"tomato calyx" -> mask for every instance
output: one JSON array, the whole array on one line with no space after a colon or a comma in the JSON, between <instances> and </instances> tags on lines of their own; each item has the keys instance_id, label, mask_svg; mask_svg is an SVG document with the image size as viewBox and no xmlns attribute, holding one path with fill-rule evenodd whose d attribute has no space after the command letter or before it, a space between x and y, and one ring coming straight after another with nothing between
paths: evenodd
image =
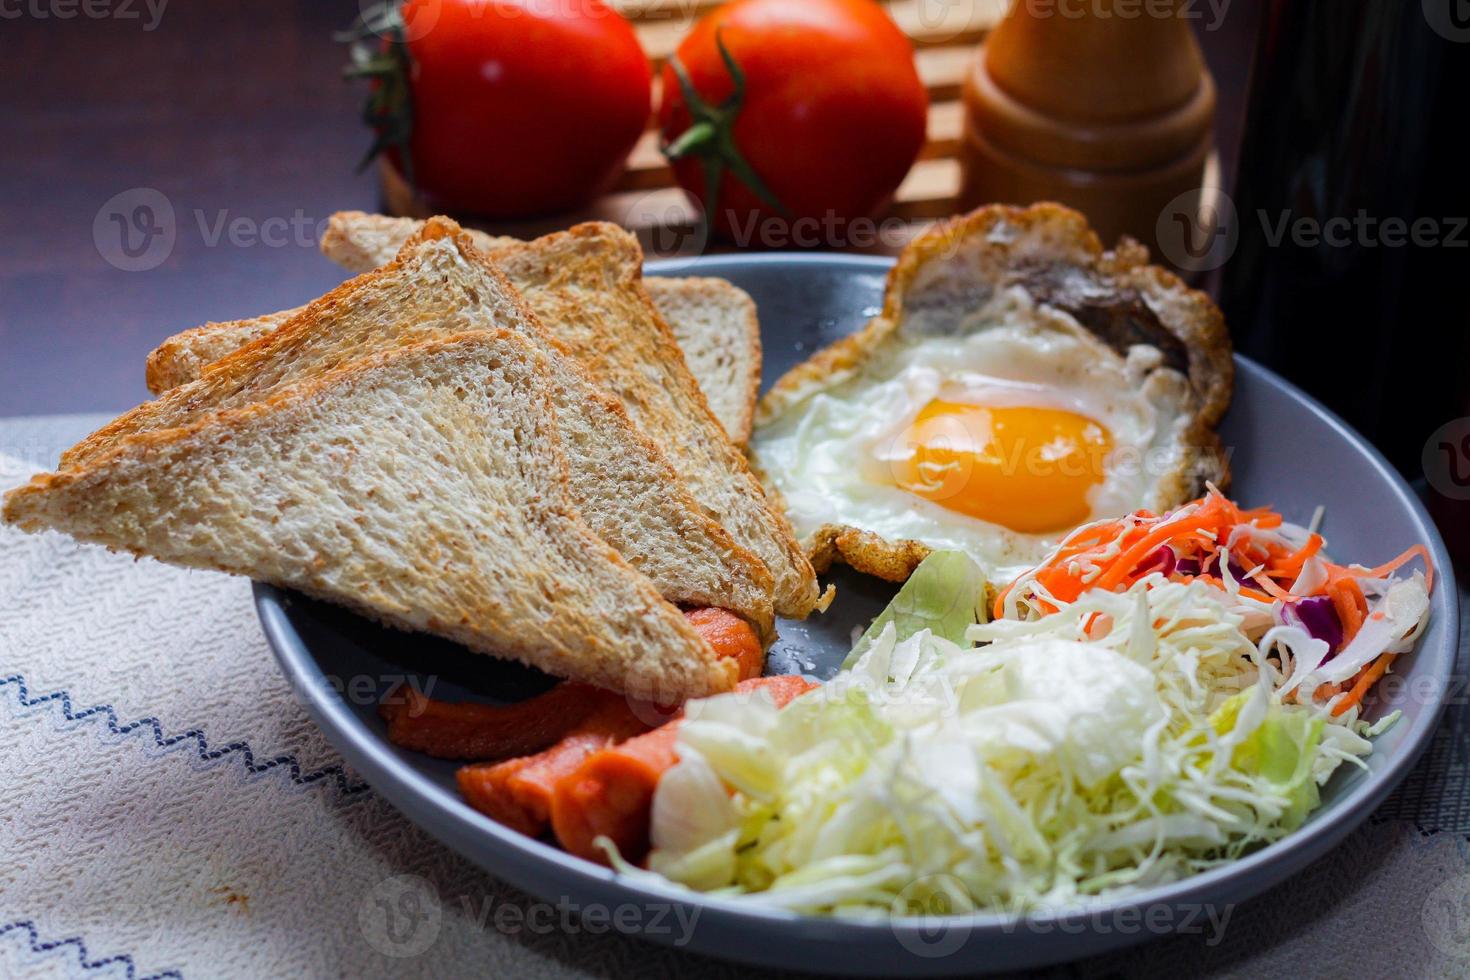
<instances>
[{"instance_id":1,"label":"tomato calyx","mask_svg":"<svg viewBox=\"0 0 1470 980\"><path fill-rule=\"evenodd\" d=\"M693 157L702 161L706 192L704 223L709 224L717 210L718 196L723 178L727 169L760 199L782 215L789 215L789 210L770 190L739 150L733 135L733 126L743 106L746 93L745 74L723 41L721 30L715 32L715 44L734 85L730 96L717 106L712 106L699 94L678 54L671 56L668 63L678 82L686 108L693 120L688 129L674 139L662 141L660 150L671 162Z\"/></svg>"},{"instance_id":2,"label":"tomato calyx","mask_svg":"<svg viewBox=\"0 0 1470 980\"><path fill-rule=\"evenodd\" d=\"M414 186L412 157L410 143L413 130L413 107L410 83L410 64L405 25L396 2L389 1L364 7L349 29L334 35L334 40L348 45L350 62L342 71L347 80L367 79L371 89L364 106L363 120L375 133L374 141L355 169L360 174L379 156L391 149L397 149L407 184Z\"/></svg>"}]
</instances>

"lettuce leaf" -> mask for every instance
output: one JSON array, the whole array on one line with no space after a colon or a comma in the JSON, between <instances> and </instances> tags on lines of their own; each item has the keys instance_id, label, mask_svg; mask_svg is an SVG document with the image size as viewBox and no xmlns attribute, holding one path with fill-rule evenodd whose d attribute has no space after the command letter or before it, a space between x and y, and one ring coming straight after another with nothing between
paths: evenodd
<instances>
[{"instance_id":1,"label":"lettuce leaf","mask_svg":"<svg viewBox=\"0 0 1470 980\"><path fill-rule=\"evenodd\" d=\"M889 604L858 641L842 665L847 670L878 640L887 624L892 623L899 643L925 629L930 630L933 635L957 644L964 643L967 627L987 620L986 598L987 576L979 564L964 551L934 551L921 562Z\"/></svg>"},{"instance_id":2,"label":"lettuce leaf","mask_svg":"<svg viewBox=\"0 0 1470 980\"><path fill-rule=\"evenodd\" d=\"M1216 734L1244 736L1235 742L1231 757L1233 768L1266 784L1263 788L1287 800L1279 824L1286 830L1297 829L1319 802L1318 786L1313 776L1313 766L1325 722L1307 709L1272 703L1250 733L1237 732L1249 701L1257 693L1254 689L1233 695L1210 718Z\"/></svg>"}]
</instances>

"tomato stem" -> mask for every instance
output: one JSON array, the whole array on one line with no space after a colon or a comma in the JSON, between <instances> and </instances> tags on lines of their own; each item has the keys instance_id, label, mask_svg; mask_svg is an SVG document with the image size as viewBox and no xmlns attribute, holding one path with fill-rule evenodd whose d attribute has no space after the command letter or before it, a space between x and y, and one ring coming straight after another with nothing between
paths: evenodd
<instances>
[{"instance_id":1,"label":"tomato stem","mask_svg":"<svg viewBox=\"0 0 1470 980\"><path fill-rule=\"evenodd\" d=\"M364 8L348 30L334 35L334 40L348 45L350 62L342 71L347 80L367 79L371 86L363 115L364 122L375 130L375 139L355 171L361 173L380 155L391 148L397 149L407 184L414 187L413 164L410 143L413 126L413 108L409 78L411 67L403 22L396 3L389 1Z\"/></svg>"},{"instance_id":2,"label":"tomato stem","mask_svg":"<svg viewBox=\"0 0 1470 980\"><path fill-rule=\"evenodd\" d=\"M706 189L704 223L708 226L717 210L719 190L727 169L762 201L783 215L789 215L789 211L771 191L739 150L733 134L734 124L743 106L746 93L746 76L723 40L722 30L716 30L715 41L719 54L732 80L732 93L718 106L712 106L699 94L677 54L669 58L669 65L678 82L683 99L693 121L687 130L671 141L665 141L661 147L663 153L671 162L694 156L703 162Z\"/></svg>"},{"instance_id":3,"label":"tomato stem","mask_svg":"<svg viewBox=\"0 0 1470 980\"><path fill-rule=\"evenodd\" d=\"M680 159L692 152L698 147L712 140L718 131L714 125L707 121L694 124L679 137L664 148L665 154L672 159Z\"/></svg>"}]
</instances>

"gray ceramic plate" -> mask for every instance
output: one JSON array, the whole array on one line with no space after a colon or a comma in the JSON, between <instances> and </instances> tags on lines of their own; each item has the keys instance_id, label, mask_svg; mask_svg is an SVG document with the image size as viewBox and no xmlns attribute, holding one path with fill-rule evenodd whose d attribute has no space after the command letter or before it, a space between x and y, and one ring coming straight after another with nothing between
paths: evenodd
<instances>
[{"instance_id":1,"label":"gray ceramic plate","mask_svg":"<svg viewBox=\"0 0 1470 980\"><path fill-rule=\"evenodd\" d=\"M438 640L382 630L346 612L265 586L256 587L259 616L280 663L329 739L376 790L427 831L492 873L546 900L631 909L625 924L648 939L674 941L682 931L657 929L654 919L669 902L695 921L687 947L712 955L771 966L833 973L939 975L1016 968L1083 957L1200 921L1203 912L1246 899L1296 872L1336 844L1374 809L1407 772L1436 728L1458 641L1456 592L1443 544L1411 490L1374 450L1327 411L1271 373L1241 360L1233 406L1222 430L1233 450L1234 496L1248 505L1271 504L1304 524L1318 503L1327 505L1325 531L1336 554L1376 562L1418 541L1429 544L1441 575L1433 596L1432 624L1415 653L1397 665L1399 698L1375 710L1403 709L1403 719L1378 739L1366 773L1346 766L1325 788L1322 806L1300 831L1231 865L1170 885L1077 912L1020 921L1000 915L853 922L753 909L727 900L693 900L685 893L634 885L543 842L507 830L461 802L453 782L454 765L396 749L386 741L374 709L375 697L407 673L433 682L436 697L517 700L548 685L546 677L465 652ZM767 384L811 352L861 326L880 306L887 260L840 256L760 255L651 264L658 273L724 276L750 292L760 306ZM865 625L891 595L890 586L860 576L838 573L839 598L829 613L804 623L782 623L771 672L806 671L829 677L846 653L854 625Z\"/></svg>"}]
</instances>

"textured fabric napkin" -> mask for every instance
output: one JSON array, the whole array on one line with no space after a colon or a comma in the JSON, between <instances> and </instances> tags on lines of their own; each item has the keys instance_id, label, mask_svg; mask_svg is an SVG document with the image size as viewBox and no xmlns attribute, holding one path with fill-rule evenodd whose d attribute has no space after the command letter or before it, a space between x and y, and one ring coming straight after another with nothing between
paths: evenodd
<instances>
[{"instance_id":1,"label":"textured fabric napkin","mask_svg":"<svg viewBox=\"0 0 1470 980\"><path fill-rule=\"evenodd\" d=\"M574 896L543 903L500 884L408 823L341 761L310 722L276 667L256 622L247 581L121 557L56 535L30 536L0 527L0 853L0 977L23 977L504 976L748 976L752 972L619 935L609 925L613 909L579 920ZM1470 974L1470 761L1461 706L1454 706L1425 761L1379 814L1333 854L1268 895L1189 926L1189 931L1092 962L1047 971L1055 976L1296 975L1462 976ZM0 424L0 489L16 485L97 419ZM698 921L661 925L672 940L698 929Z\"/></svg>"}]
</instances>

